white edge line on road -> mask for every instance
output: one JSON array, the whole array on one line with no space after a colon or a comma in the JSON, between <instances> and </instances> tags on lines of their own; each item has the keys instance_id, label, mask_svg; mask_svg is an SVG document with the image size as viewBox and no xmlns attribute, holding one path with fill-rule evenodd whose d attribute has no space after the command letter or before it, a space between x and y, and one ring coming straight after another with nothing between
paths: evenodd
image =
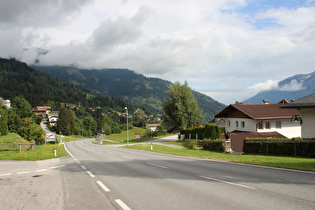
<instances>
[{"instance_id":1,"label":"white edge line on road","mask_svg":"<svg viewBox=\"0 0 315 210\"><path fill-rule=\"evenodd\" d=\"M75 159L74 157L67 148L65 143L64 146L64 147L67 152L71 157Z\"/></svg>"},{"instance_id":2,"label":"white edge line on road","mask_svg":"<svg viewBox=\"0 0 315 210\"><path fill-rule=\"evenodd\" d=\"M95 176L89 171L85 171L91 176L89 177L94 178Z\"/></svg>"},{"instance_id":3,"label":"white edge line on road","mask_svg":"<svg viewBox=\"0 0 315 210\"><path fill-rule=\"evenodd\" d=\"M133 158L125 156L121 156L126 159L133 160Z\"/></svg>"},{"instance_id":4,"label":"white edge line on road","mask_svg":"<svg viewBox=\"0 0 315 210\"><path fill-rule=\"evenodd\" d=\"M167 167L153 163L147 162L147 164L153 166L165 169L168 169L168 167Z\"/></svg>"},{"instance_id":5,"label":"white edge line on road","mask_svg":"<svg viewBox=\"0 0 315 210\"><path fill-rule=\"evenodd\" d=\"M117 199L115 200L118 205L124 210L131 210L128 206L119 199Z\"/></svg>"},{"instance_id":6,"label":"white edge line on road","mask_svg":"<svg viewBox=\"0 0 315 210\"><path fill-rule=\"evenodd\" d=\"M23 172L17 172L18 175L23 174L27 174L32 172L30 171L25 171Z\"/></svg>"},{"instance_id":7,"label":"white edge line on road","mask_svg":"<svg viewBox=\"0 0 315 210\"><path fill-rule=\"evenodd\" d=\"M8 176L13 175L11 173L8 173L4 174L0 174L0 176Z\"/></svg>"},{"instance_id":8,"label":"white edge line on road","mask_svg":"<svg viewBox=\"0 0 315 210\"><path fill-rule=\"evenodd\" d=\"M202 178L210 180L219 182L232 185L245 188L253 190L255 190L257 189L249 186L244 185L231 182L218 179L205 176L199 175L200 178Z\"/></svg>"},{"instance_id":9,"label":"white edge line on road","mask_svg":"<svg viewBox=\"0 0 315 210\"><path fill-rule=\"evenodd\" d=\"M83 170L86 170L86 167L80 164L79 164Z\"/></svg>"},{"instance_id":10,"label":"white edge line on road","mask_svg":"<svg viewBox=\"0 0 315 210\"><path fill-rule=\"evenodd\" d=\"M96 181L99 186L106 192L110 192L110 190L100 181Z\"/></svg>"}]
</instances>

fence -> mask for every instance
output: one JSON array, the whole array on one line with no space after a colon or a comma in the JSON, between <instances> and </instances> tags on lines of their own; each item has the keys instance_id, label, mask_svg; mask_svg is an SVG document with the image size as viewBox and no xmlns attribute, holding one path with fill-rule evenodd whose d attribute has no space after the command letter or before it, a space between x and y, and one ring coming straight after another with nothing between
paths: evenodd
<instances>
[{"instance_id":1,"label":"fence","mask_svg":"<svg viewBox=\"0 0 315 210\"><path fill-rule=\"evenodd\" d=\"M32 151L34 151L35 145L35 143L0 143L0 145L19 145L19 153L21 153L21 149L22 145L30 145L31 152Z\"/></svg>"}]
</instances>

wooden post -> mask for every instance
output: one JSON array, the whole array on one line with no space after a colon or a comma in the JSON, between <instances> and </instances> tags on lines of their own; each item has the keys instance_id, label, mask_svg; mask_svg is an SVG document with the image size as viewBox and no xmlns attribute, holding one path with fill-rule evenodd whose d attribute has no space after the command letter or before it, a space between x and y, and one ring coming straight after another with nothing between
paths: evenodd
<instances>
[{"instance_id":1,"label":"wooden post","mask_svg":"<svg viewBox=\"0 0 315 210\"><path fill-rule=\"evenodd\" d=\"M21 144L19 144L19 153L21 153Z\"/></svg>"}]
</instances>

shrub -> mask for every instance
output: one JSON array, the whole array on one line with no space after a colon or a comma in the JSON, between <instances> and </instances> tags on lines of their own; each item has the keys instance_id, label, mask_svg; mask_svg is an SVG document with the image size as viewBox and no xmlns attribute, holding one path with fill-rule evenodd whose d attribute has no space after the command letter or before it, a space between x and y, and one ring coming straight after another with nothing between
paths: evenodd
<instances>
[{"instance_id":1,"label":"shrub","mask_svg":"<svg viewBox=\"0 0 315 210\"><path fill-rule=\"evenodd\" d=\"M196 148L198 144L198 142L196 141L190 141L188 144L188 149L196 149Z\"/></svg>"},{"instance_id":2,"label":"shrub","mask_svg":"<svg viewBox=\"0 0 315 210\"><path fill-rule=\"evenodd\" d=\"M203 144L203 149L206 150L213 151L224 152L225 147L224 146L224 141L222 140L218 140L216 141L204 141Z\"/></svg>"}]
</instances>

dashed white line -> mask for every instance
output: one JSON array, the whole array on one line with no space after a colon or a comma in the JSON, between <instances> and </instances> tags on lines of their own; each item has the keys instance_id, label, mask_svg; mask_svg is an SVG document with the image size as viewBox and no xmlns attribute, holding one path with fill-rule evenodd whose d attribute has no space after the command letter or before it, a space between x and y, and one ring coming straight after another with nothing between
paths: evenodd
<instances>
[{"instance_id":1,"label":"dashed white line","mask_svg":"<svg viewBox=\"0 0 315 210\"><path fill-rule=\"evenodd\" d=\"M81 168L84 170L86 170L86 166L85 168L84 166L80 164Z\"/></svg>"},{"instance_id":2,"label":"dashed white line","mask_svg":"<svg viewBox=\"0 0 315 210\"><path fill-rule=\"evenodd\" d=\"M210 180L219 182L232 185L245 188L253 190L257 189L249 186L244 185L231 182L218 179L210 177L200 175L199 177Z\"/></svg>"},{"instance_id":3,"label":"dashed white line","mask_svg":"<svg viewBox=\"0 0 315 210\"><path fill-rule=\"evenodd\" d=\"M100 181L96 181L99 186L106 192L110 192L110 190Z\"/></svg>"},{"instance_id":4,"label":"dashed white line","mask_svg":"<svg viewBox=\"0 0 315 210\"><path fill-rule=\"evenodd\" d=\"M126 159L133 160L133 158L125 156L121 156Z\"/></svg>"},{"instance_id":5,"label":"dashed white line","mask_svg":"<svg viewBox=\"0 0 315 210\"><path fill-rule=\"evenodd\" d=\"M25 171L23 172L17 172L18 175L31 173L31 171Z\"/></svg>"},{"instance_id":6,"label":"dashed white line","mask_svg":"<svg viewBox=\"0 0 315 210\"><path fill-rule=\"evenodd\" d=\"M47 169L38 169L40 170L36 170L36 172L41 172L49 170Z\"/></svg>"},{"instance_id":7,"label":"dashed white line","mask_svg":"<svg viewBox=\"0 0 315 210\"><path fill-rule=\"evenodd\" d=\"M119 199L117 199L115 200L118 205L124 210L131 210L128 206Z\"/></svg>"},{"instance_id":8,"label":"dashed white line","mask_svg":"<svg viewBox=\"0 0 315 210\"><path fill-rule=\"evenodd\" d=\"M90 171L86 171L92 179L93 178L95 177Z\"/></svg>"},{"instance_id":9,"label":"dashed white line","mask_svg":"<svg viewBox=\"0 0 315 210\"><path fill-rule=\"evenodd\" d=\"M11 173L8 173L4 174L0 174L0 176L8 176L13 175Z\"/></svg>"},{"instance_id":10,"label":"dashed white line","mask_svg":"<svg viewBox=\"0 0 315 210\"><path fill-rule=\"evenodd\" d=\"M153 163L147 162L147 164L153 166L165 169L168 169L168 167L160 165Z\"/></svg>"}]
</instances>

